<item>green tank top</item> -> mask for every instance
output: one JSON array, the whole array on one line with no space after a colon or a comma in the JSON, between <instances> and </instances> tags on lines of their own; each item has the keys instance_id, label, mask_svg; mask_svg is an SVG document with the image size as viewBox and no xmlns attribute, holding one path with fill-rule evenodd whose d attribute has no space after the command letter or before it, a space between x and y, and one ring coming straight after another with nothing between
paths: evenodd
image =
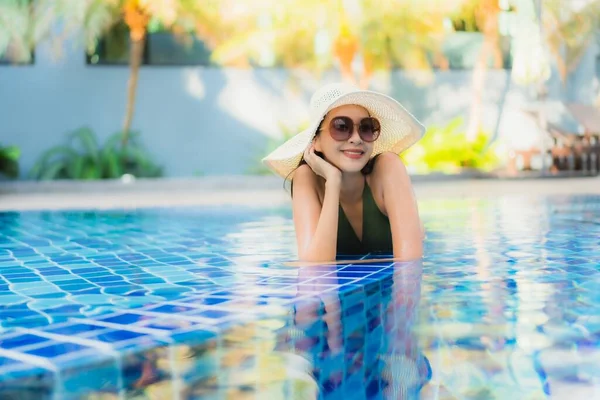
<instances>
[{"instance_id":1,"label":"green tank top","mask_svg":"<svg viewBox=\"0 0 600 400\"><path fill-rule=\"evenodd\" d=\"M366 180L362 196L363 206L363 216L362 241L357 237L340 204L339 211L337 237L337 257L345 255L361 255L369 253L381 253L393 255L393 246L390 223L388 218L381 212L374 199Z\"/></svg>"}]
</instances>

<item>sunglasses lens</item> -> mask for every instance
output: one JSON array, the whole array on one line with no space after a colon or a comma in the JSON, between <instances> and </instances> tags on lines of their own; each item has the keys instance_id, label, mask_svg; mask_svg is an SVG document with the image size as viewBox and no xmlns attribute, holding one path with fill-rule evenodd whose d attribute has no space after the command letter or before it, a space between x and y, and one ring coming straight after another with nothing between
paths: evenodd
<instances>
[{"instance_id":1,"label":"sunglasses lens","mask_svg":"<svg viewBox=\"0 0 600 400\"><path fill-rule=\"evenodd\" d=\"M336 117L331 121L330 132L331 136L336 140L347 140L351 136L353 128L353 123L349 118L345 117Z\"/></svg>"},{"instance_id":2,"label":"sunglasses lens","mask_svg":"<svg viewBox=\"0 0 600 400\"><path fill-rule=\"evenodd\" d=\"M354 128L354 123L352 119L344 116L340 116L331 120L330 127L330 133L333 139L339 141L346 141L352 136ZM358 133L362 140L366 142L373 142L378 138L380 131L380 124L378 120L371 117L361 119L358 128Z\"/></svg>"},{"instance_id":3,"label":"sunglasses lens","mask_svg":"<svg viewBox=\"0 0 600 400\"><path fill-rule=\"evenodd\" d=\"M378 138L380 130L380 125L377 119L373 118L366 118L361 121L359 128L359 134L362 139L367 142L371 142L376 140Z\"/></svg>"}]
</instances>

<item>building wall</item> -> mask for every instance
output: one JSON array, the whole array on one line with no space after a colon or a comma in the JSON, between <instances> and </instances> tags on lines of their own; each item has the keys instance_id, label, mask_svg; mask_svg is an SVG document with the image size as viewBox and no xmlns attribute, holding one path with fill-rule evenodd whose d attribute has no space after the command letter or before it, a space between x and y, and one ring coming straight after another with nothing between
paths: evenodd
<instances>
[{"instance_id":1,"label":"building wall","mask_svg":"<svg viewBox=\"0 0 600 400\"><path fill-rule=\"evenodd\" d=\"M280 123L291 129L302 123L308 116L308 101L312 92L323 83L340 79L335 73L317 78L280 69L241 70L198 67L168 67L146 66L141 69L133 128L141 133L144 145L165 168L166 176L244 174L254 167L265 152L267 141L280 135ZM18 145L22 150L23 178L39 155L50 147L64 142L66 133L85 125L92 128L102 141L120 129L124 115L129 68L121 66L87 66L81 48L67 45L59 58L48 46L42 45L36 50L36 63L30 66L0 66L0 145ZM400 101L414 114L428 125L439 124L455 116L469 117L472 71L451 70L431 73L398 71L373 77L371 88L387 93ZM533 121L521 112L531 99L528 90L513 85L506 70L492 70L487 72L482 111L485 128L492 132L498 127L499 137L514 146L527 146L528 141L522 138L537 130ZM595 51L584 58L577 72L564 87L554 80L550 85L552 98L590 103L595 96L597 84L595 78ZM500 109L503 117L498 121Z\"/></svg>"}]
</instances>

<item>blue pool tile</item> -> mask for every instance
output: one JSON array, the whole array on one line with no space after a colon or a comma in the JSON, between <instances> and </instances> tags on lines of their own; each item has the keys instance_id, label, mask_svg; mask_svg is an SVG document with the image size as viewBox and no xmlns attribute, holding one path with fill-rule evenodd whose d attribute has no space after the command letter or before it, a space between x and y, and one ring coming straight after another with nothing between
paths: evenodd
<instances>
[{"instance_id":1,"label":"blue pool tile","mask_svg":"<svg viewBox=\"0 0 600 400\"><path fill-rule=\"evenodd\" d=\"M239 297L239 294L230 291L218 290L219 291L212 292L211 291L210 296L214 298L217 297L230 298L234 298Z\"/></svg>"},{"instance_id":2,"label":"blue pool tile","mask_svg":"<svg viewBox=\"0 0 600 400\"><path fill-rule=\"evenodd\" d=\"M187 298L176 300L180 303L189 303L197 306L206 305L210 306L213 305L218 305L229 302L230 302L236 299L233 297L220 297L206 296L208 297L192 298Z\"/></svg>"},{"instance_id":3,"label":"blue pool tile","mask_svg":"<svg viewBox=\"0 0 600 400\"><path fill-rule=\"evenodd\" d=\"M20 363L19 362L13 359L11 359L0 356L0 372L7 367L13 365L13 366Z\"/></svg>"},{"instance_id":4,"label":"blue pool tile","mask_svg":"<svg viewBox=\"0 0 600 400\"><path fill-rule=\"evenodd\" d=\"M4 321L10 319L23 319L38 315L36 314L38 313L32 310L8 310L6 311L0 311L0 321Z\"/></svg>"},{"instance_id":5,"label":"blue pool tile","mask_svg":"<svg viewBox=\"0 0 600 400\"><path fill-rule=\"evenodd\" d=\"M16 348L28 346L44 342L45 342L49 339L42 337L30 334L15 335L17 336L12 335L7 337L0 336L0 348L11 350Z\"/></svg>"},{"instance_id":6,"label":"blue pool tile","mask_svg":"<svg viewBox=\"0 0 600 400\"><path fill-rule=\"evenodd\" d=\"M199 348L216 346L218 342L218 333L211 330L209 326L205 328L199 327L194 327L187 329L182 329L175 332L170 336L174 343L186 343L192 346L198 346ZM199 374L204 374L207 372L199 370Z\"/></svg>"},{"instance_id":7,"label":"blue pool tile","mask_svg":"<svg viewBox=\"0 0 600 400\"><path fill-rule=\"evenodd\" d=\"M173 318L169 319L169 316L164 316L151 321L143 321L134 325L139 326L146 328L162 331L178 331L184 329L188 329L194 326L198 326L201 324L196 322L178 319Z\"/></svg>"},{"instance_id":8,"label":"blue pool tile","mask_svg":"<svg viewBox=\"0 0 600 400\"><path fill-rule=\"evenodd\" d=\"M110 329L108 330L102 331L95 334L90 337L97 340L108 343L113 343L146 337L148 337L147 334L130 331L122 330L114 330Z\"/></svg>"},{"instance_id":9,"label":"blue pool tile","mask_svg":"<svg viewBox=\"0 0 600 400\"><path fill-rule=\"evenodd\" d=\"M82 323L70 323L57 327L50 327L43 329L46 332L62 335L66 335L66 336L83 334L99 330L106 329L105 327L101 326Z\"/></svg>"},{"instance_id":10,"label":"blue pool tile","mask_svg":"<svg viewBox=\"0 0 600 400\"><path fill-rule=\"evenodd\" d=\"M66 290L68 290L71 294L76 295L87 295L98 294L102 294L103 292L100 288L93 286L89 285L91 286L87 286L80 288L76 289L78 290L63 288L65 287L61 287L61 289Z\"/></svg>"},{"instance_id":11,"label":"blue pool tile","mask_svg":"<svg viewBox=\"0 0 600 400\"><path fill-rule=\"evenodd\" d=\"M84 305L77 304L73 304L71 305L67 305L56 307L50 308L43 310L47 313L52 315L55 314L79 314L83 306Z\"/></svg>"},{"instance_id":12,"label":"blue pool tile","mask_svg":"<svg viewBox=\"0 0 600 400\"><path fill-rule=\"evenodd\" d=\"M385 269L390 268L392 267L380 265L363 265L355 264L357 265L352 264L354 265L349 265L342 268L340 272L346 272L344 273L350 272L367 273L371 273L379 271Z\"/></svg>"},{"instance_id":13,"label":"blue pool tile","mask_svg":"<svg viewBox=\"0 0 600 400\"><path fill-rule=\"evenodd\" d=\"M335 273L335 276L343 278L356 278L358 279L366 277L371 274L375 272L376 271L353 271L343 270Z\"/></svg>"},{"instance_id":14,"label":"blue pool tile","mask_svg":"<svg viewBox=\"0 0 600 400\"><path fill-rule=\"evenodd\" d=\"M80 276L84 274L91 273L106 272L107 270L108 269L98 267L95 267L91 268L81 268L76 270L78 275L80 275Z\"/></svg>"},{"instance_id":15,"label":"blue pool tile","mask_svg":"<svg viewBox=\"0 0 600 400\"><path fill-rule=\"evenodd\" d=\"M69 343L64 342L60 343L56 343L43 347L27 350L23 352L29 354L45 358L55 358L67 354L89 349L91 348L74 343Z\"/></svg>"},{"instance_id":16,"label":"blue pool tile","mask_svg":"<svg viewBox=\"0 0 600 400\"><path fill-rule=\"evenodd\" d=\"M12 283L28 283L41 282L42 280L43 279L37 276L31 276L33 277L19 278L11 278L10 281Z\"/></svg>"},{"instance_id":17,"label":"blue pool tile","mask_svg":"<svg viewBox=\"0 0 600 400\"><path fill-rule=\"evenodd\" d=\"M152 319L156 318L144 315L128 313L121 314L99 318L99 320L112 323L124 325L134 324L143 320Z\"/></svg>"},{"instance_id":18,"label":"blue pool tile","mask_svg":"<svg viewBox=\"0 0 600 400\"><path fill-rule=\"evenodd\" d=\"M160 283L166 283L165 279L159 278L134 278L136 279L131 279L132 282L143 285L157 284Z\"/></svg>"},{"instance_id":19,"label":"blue pool tile","mask_svg":"<svg viewBox=\"0 0 600 400\"><path fill-rule=\"evenodd\" d=\"M196 310L192 310L194 311L184 313L184 315L194 316L198 316L204 318L212 320L220 320L226 318L234 317L240 314L227 311L217 310L204 310L200 311Z\"/></svg>"},{"instance_id":20,"label":"blue pool tile","mask_svg":"<svg viewBox=\"0 0 600 400\"><path fill-rule=\"evenodd\" d=\"M98 284L102 284L106 282L114 282L118 281L121 282L125 280L121 277L116 275L104 275L100 277L90 277L86 279L90 281L90 282Z\"/></svg>"},{"instance_id":21,"label":"blue pool tile","mask_svg":"<svg viewBox=\"0 0 600 400\"><path fill-rule=\"evenodd\" d=\"M63 280L53 281L53 284L62 287L67 285L69 289L73 289L77 290L78 286L79 285L86 286L90 286L91 284L85 280L83 279L66 279L68 280Z\"/></svg>"},{"instance_id":22,"label":"blue pool tile","mask_svg":"<svg viewBox=\"0 0 600 400\"><path fill-rule=\"evenodd\" d=\"M145 307L144 310L159 313L171 314L172 313L179 313L196 310L196 308L182 305L164 304L164 305Z\"/></svg>"}]
</instances>

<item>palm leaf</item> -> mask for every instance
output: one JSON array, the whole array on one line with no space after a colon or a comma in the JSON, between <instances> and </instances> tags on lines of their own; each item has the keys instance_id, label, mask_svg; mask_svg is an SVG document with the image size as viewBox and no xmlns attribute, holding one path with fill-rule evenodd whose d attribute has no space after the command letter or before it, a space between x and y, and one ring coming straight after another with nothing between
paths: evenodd
<instances>
[{"instance_id":1,"label":"palm leaf","mask_svg":"<svg viewBox=\"0 0 600 400\"><path fill-rule=\"evenodd\" d=\"M96 163L95 160L89 157L85 157L83 162L82 171L80 178L86 180L91 180L100 179L102 176L101 170L101 166Z\"/></svg>"},{"instance_id":2,"label":"palm leaf","mask_svg":"<svg viewBox=\"0 0 600 400\"><path fill-rule=\"evenodd\" d=\"M64 170L66 168L66 164L64 160L58 160L46 166L39 176L39 180L50 180L59 178L64 177L60 175Z\"/></svg>"},{"instance_id":3,"label":"palm leaf","mask_svg":"<svg viewBox=\"0 0 600 400\"><path fill-rule=\"evenodd\" d=\"M20 156L20 149L15 146L10 146L4 148L0 147L0 173L10 178L17 178L19 174L19 165L18 161Z\"/></svg>"},{"instance_id":4,"label":"palm leaf","mask_svg":"<svg viewBox=\"0 0 600 400\"><path fill-rule=\"evenodd\" d=\"M104 178L112 179L121 177L123 175L122 162L119 153L112 151L108 149L104 149L102 154L102 159L103 167L102 169Z\"/></svg>"},{"instance_id":5,"label":"palm leaf","mask_svg":"<svg viewBox=\"0 0 600 400\"><path fill-rule=\"evenodd\" d=\"M9 160L16 161L20 158L21 153L20 149L16 146L9 146L8 147L4 147L4 148L0 147L0 158Z\"/></svg>"},{"instance_id":6,"label":"palm leaf","mask_svg":"<svg viewBox=\"0 0 600 400\"><path fill-rule=\"evenodd\" d=\"M91 129L87 128L81 128L73 132L70 136L70 140L73 141L78 140L81 144L84 150L86 155L90 157L97 163L99 162L99 153L98 144L95 136Z\"/></svg>"},{"instance_id":7,"label":"palm leaf","mask_svg":"<svg viewBox=\"0 0 600 400\"><path fill-rule=\"evenodd\" d=\"M29 173L30 177L36 179L43 179L45 169L49 168L53 158L58 158L58 160L63 160L79 156L75 150L65 146L58 146L48 150L41 155L38 160L31 169Z\"/></svg>"},{"instance_id":8,"label":"palm leaf","mask_svg":"<svg viewBox=\"0 0 600 400\"><path fill-rule=\"evenodd\" d=\"M105 142L103 147L102 152L111 151L115 149L120 148L120 145L122 137L122 133L118 132L108 137ZM131 132L132 138L135 132Z\"/></svg>"},{"instance_id":9,"label":"palm leaf","mask_svg":"<svg viewBox=\"0 0 600 400\"><path fill-rule=\"evenodd\" d=\"M124 172L132 173L136 176L143 177L159 177L162 173L162 168L153 163L147 153L141 149L136 147L129 147L125 150L126 166L126 171Z\"/></svg>"},{"instance_id":10,"label":"palm leaf","mask_svg":"<svg viewBox=\"0 0 600 400\"><path fill-rule=\"evenodd\" d=\"M79 179L82 175L83 168L85 159L83 156L77 156L72 158L68 160L66 169L69 179Z\"/></svg>"},{"instance_id":11,"label":"palm leaf","mask_svg":"<svg viewBox=\"0 0 600 400\"><path fill-rule=\"evenodd\" d=\"M103 36L106 32L120 20L119 8L114 6L113 6L104 0L96 0L89 3L84 15L83 24L81 25L85 26L84 37L86 48L89 53L95 49L98 39Z\"/></svg>"}]
</instances>

